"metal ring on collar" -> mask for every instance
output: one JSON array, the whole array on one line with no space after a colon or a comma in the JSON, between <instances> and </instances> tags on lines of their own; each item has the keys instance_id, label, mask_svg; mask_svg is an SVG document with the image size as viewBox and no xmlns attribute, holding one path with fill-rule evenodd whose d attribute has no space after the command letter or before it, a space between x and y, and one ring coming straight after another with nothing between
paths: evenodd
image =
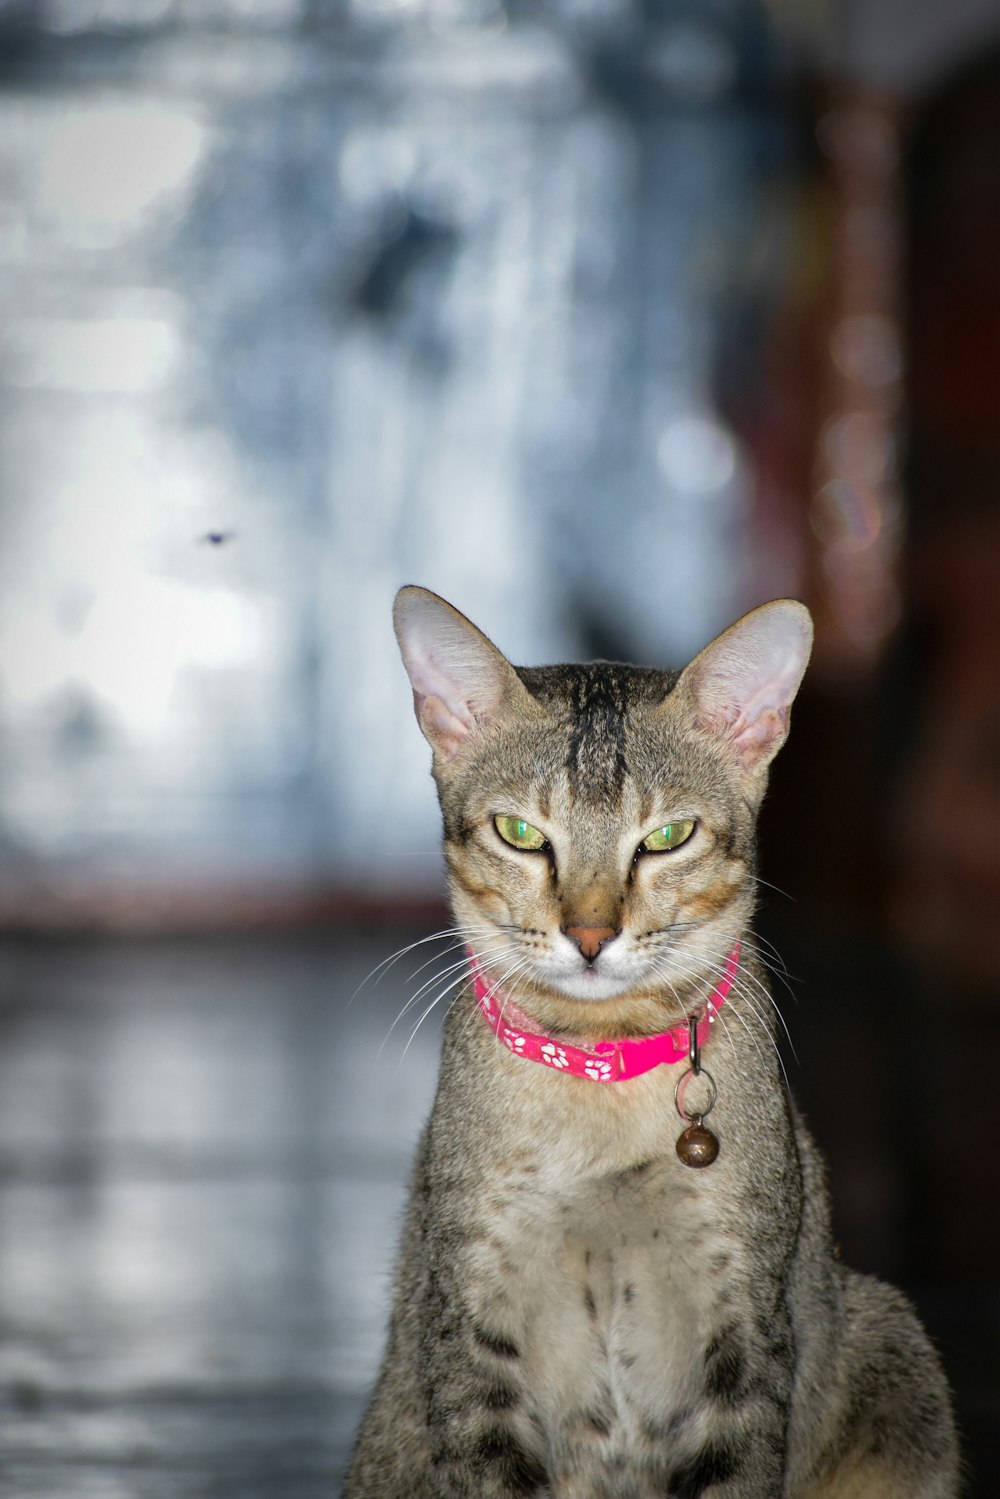
<instances>
[{"instance_id":1,"label":"metal ring on collar","mask_svg":"<svg viewBox=\"0 0 1000 1499\"><path fill-rule=\"evenodd\" d=\"M700 1123L711 1111L717 1101L717 1089L714 1079L709 1071L703 1067L697 1072L690 1066L678 1079L675 1088L675 1106L680 1117L686 1121ZM710 1089L710 1097L706 1106L697 1112L688 1113L684 1106L684 1095L688 1082L693 1076L706 1081Z\"/></svg>"}]
</instances>

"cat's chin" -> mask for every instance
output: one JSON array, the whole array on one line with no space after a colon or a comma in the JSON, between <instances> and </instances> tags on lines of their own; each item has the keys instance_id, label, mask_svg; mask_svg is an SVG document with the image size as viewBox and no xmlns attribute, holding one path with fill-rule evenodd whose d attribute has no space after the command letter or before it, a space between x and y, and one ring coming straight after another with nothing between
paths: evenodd
<instances>
[{"instance_id":1,"label":"cat's chin","mask_svg":"<svg viewBox=\"0 0 1000 1499\"><path fill-rule=\"evenodd\" d=\"M539 983L557 995L581 1002L606 1002L634 995L642 986L634 977L601 973L595 968L587 968L570 973L545 973L539 976Z\"/></svg>"}]
</instances>

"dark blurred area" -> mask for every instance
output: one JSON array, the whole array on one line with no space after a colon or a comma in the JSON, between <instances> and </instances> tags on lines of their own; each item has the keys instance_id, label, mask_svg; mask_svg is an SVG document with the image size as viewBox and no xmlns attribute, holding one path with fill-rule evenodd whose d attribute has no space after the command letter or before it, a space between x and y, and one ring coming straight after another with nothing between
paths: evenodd
<instances>
[{"instance_id":1,"label":"dark blurred area","mask_svg":"<svg viewBox=\"0 0 1000 1499\"><path fill-rule=\"evenodd\" d=\"M783 593L805 598L817 620L817 648L763 815L761 930L781 957L775 988L790 1030L789 1078L828 1157L844 1259L903 1284L940 1343L955 1386L974 1496L1000 1493L1000 1193L989 1151L1000 1122L1000 411L1000 18L990 0L701 0L0 0L0 1496L21 1499L332 1495L379 1351L389 1270L410 1154L433 1088L443 946L422 941L445 922L435 803L388 617L395 588L418 581L451 598L520 663L603 656L678 665L747 607ZM364 982L398 948L413 951Z\"/></svg>"}]
</instances>

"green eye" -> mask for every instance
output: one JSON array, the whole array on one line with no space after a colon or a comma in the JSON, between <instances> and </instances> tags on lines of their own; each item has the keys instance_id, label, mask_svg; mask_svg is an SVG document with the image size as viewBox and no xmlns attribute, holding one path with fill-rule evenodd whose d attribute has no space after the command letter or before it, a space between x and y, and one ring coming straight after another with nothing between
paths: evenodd
<instances>
[{"instance_id":1,"label":"green eye","mask_svg":"<svg viewBox=\"0 0 1000 1499\"><path fill-rule=\"evenodd\" d=\"M546 847L547 841L544 835L536 828L524 819L510 815L497 815L494 820L496 830L504 841L514 847L522 850L537 851Z\"/></svg>"},{"instance_id":2,"label":"green eye","mask_svg":"<svg viewBox=\"0 0 1000 1499\"><path fill-rule=\"evenodd\" d=\"M653 831L640 844L640 851L656 853L671 851L685 843L692 835L695 825L694 820L681 820L664 826Z\"/></svg>"}]
</instances>

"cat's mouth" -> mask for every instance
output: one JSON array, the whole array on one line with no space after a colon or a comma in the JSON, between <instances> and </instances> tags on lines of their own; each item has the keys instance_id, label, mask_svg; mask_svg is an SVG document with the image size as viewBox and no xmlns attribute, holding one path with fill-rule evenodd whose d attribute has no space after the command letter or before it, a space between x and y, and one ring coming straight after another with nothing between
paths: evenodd
<instances>
[{"instance_id":1,"label":"cat's mouth","mask_svg":"<svg viewBox=\"0 0 1000 1499\"><path fill-rule=\"evenodd\" d=\"M689 992L711 981L719 965L714 953L729 951L733 941L717 934L692 943L690 931L685 933L687 940L674 944L658 943L654 949L631 941L627 932L620 932L589 958L571 937L553 941L546 952L535 952L523 971L529 982L552 995L585 1003L642 1000L654 997L683 1014Z\"/></svg>"},{"instance_id":2,"label":"cat's mouth","mask_svg":"<svg viewBox=\"0 0 1000 1499\"><path fill-rule=\"evenodd\" d=\"M630 1005L654 1003L659 1009L683 1018L691 1003L718 977L736 934L711 925L694 931L688 922L680 929L632 934L627 928L614 932L598 929L583 940L562 930L516 931L485 940L476 949L477 959L508 998L530 1010L566 1000L587 1006L613 1005L615 1014L625 1013Z\"/></svg>"},{"instance_id":3,"label":"cat's mouth","mask_svg":"<svg viewBox=\"0 0 1000 1499\"><path fill-rule=\"evenodd\" d=\"M653 969L644 963L631 963L624 967L609 953L601 953L591 961L577 955L568 962L541 963L536 965L537 982L562 996L576 1000L602 1002L622 998L647 990L656 977Z\"/></svg>"}]
</instances>

